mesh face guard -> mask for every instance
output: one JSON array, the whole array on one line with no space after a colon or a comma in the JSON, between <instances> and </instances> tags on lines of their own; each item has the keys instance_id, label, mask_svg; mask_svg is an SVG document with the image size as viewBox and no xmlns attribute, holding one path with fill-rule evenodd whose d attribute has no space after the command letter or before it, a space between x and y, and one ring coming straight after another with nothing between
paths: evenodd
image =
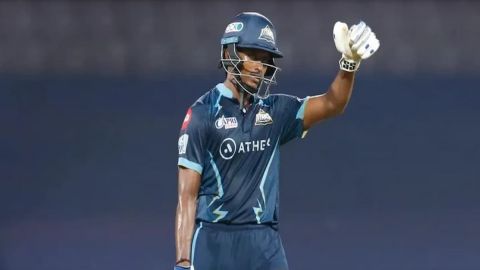
<instances>
[{"instance_id":1,"label":"mesh face guard","mask_svg":"<svg viewBox=\"0 0 480 270\"><path fill-rule=\"evenodd\" d=\"M269 90L271 85L276 84L276 73L282 69L275 66L272 59L271 64L261 63L264 66L268 68L264 76L260 76L249 74L243 74L241 71L244 63L249 62L256 62L249 60L241 60L237 53L236 45L235 43L230 45L222 46L221 51L221 63L226 73L233 75L236 84L240 86L242 90L246 92L256 98L265 99L269 94ZM259 80L259 83L255 89L246 84L241 80L241 76L255 78ZM230 58L225 58L224 49L226 48L229 53ZM229 67L233 67L233 70L229 70Z\"/></svg>"}]
</instances>

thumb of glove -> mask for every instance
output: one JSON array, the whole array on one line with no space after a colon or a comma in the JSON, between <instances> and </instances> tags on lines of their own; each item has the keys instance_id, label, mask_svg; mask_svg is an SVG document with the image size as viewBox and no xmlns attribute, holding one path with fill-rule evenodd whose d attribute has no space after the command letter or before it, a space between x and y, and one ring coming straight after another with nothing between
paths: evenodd
<instances>
[{"instance_id":1,"label":"thumb of glove","mask_svg":"<svg viewBox=\"0 0 480 270\"><path fill-rule=\"evenodd\" d=\"M350 41L349 36L349 29L347 25L348 24L342 23L344 22L337 21L334 26L333 31L333 36L335 45L337 50L341 53L348 58L352 59L352 53L349 44Z\"/></svg>"}]
</instances>

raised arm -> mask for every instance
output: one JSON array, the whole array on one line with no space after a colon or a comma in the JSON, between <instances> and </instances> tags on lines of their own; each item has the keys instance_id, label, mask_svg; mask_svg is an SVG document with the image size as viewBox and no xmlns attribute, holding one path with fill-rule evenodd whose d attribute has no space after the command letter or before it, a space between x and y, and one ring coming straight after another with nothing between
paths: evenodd
<instances>
[{"instance_id":1,"label":"raised arm","mask_svg":"<svg viewBox=\"0 0 480 270\"><path fill-rule=\"evenodd\" d=\"M197 172L193 170L181 167L179 167L178 178L178 203L176 213L175 231L176 247L176 261L178 266L186 267L190 267L191 250L191 246L195 221L197 204L196 202L198 195L199 188L201 180L201 175Z\"/></svg>"},{"instance_id":2,"label":"raised arm","mask_svg":"<svg viewBox=\"0 0 480 270\"><path fill-rule=\"evenodd\" d=\"M326 93L321 95L315 96L309 98L305 107L304 122L304 129L308 129L314 124L323 120L337 115L343 113L351 97L353 86L355 73L340 70Z\"/></svg>"},{"instance_id":3,"label":"raised arm","mask_svg":"<svg viewBox=\"0 0 480 270\"><path fill-rule=\"evenodd\" d=\"M349 29L345 23L337 22L334 27L333 34L335 45L338 51L343 54L339 62L340 70L325 94L320 95L309 98L306 102L304 116L304 129L308 129L314 124L323 120L343 113L351 97L354 81L355 73L360 65L361 60L368 58L376 52L380 45L379 41L371 30L364 22L354 25Z\"/></svg>"}]
</instances>

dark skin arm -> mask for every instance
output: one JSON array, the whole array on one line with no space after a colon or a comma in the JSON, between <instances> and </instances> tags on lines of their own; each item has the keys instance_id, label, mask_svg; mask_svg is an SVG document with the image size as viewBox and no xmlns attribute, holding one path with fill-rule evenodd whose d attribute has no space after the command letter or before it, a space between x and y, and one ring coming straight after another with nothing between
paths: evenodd
<instances>
[{"instance_id":1,"label":"dark skin arm","mask_svg":"<svg viewBox=\"0 0 480 270\"><path fill-rule=\"evenodd\" d=\"M178 180L178 203L176 213L175 233L176 243L176 261L183 259L190 259L191 253L191 246L195 222L197 204L196 202L201 180L201 175L197 172L193 170L181 167L179 167ZM190 262L186 261L179 264L178 265L187 267L190 266Z\"/></svg>"},{"instance_id":2,"label":"dark skin arm","mask_svg":"<svg viewBox=\"0 0 480 270\"><path fill-rule=\"evenodd\" d=\"M343 113L351 97L353 87L355 72L348 72L340 70L326 93L309 98L305 106L304 119L304 130L308 129L313 125L321 121L338 115Z\"/></svg>"},{"instance_id":3,"label":"dark skin arm","mask_svg":"<svg viewBox=\"0 0 480 270\"><path fill-rule=\"evenodd\" d=\"M178 203L176 215L176 224L175 228L176 244L176 260L185 259L189 259L191 255L191 245L194 231L197 200L201 177L196 171L180 167L178 179ZM304 128L308 129L314 124L328 118L341 114L346 107L351 96L354 79L354 73L344 71L340 70L326 93L321 95L310 97L307 102L305 109L304 120ZM226 85L232 89L236 89L227 78ZM191 263L182 261L179 265L188 267ZM238 94L236 90L233 94Z\"/></svg>"},{"instance_id":4,"label":"dark skin arm","mask_svg":"<svg viewBox=\"0 0 480 270\"><path fill-rule=\"evenodd\" d=\"M309 98L306 104L304 114L304 129L308 129L313 125L321 121L341 114L345 109L351 97L355 73L340 70L330 86L327 92L321 95L314 96ZM267 52L255 49L243 49L237 53L240 58L246 61L243 66L242 72L247 73L258 73L265 74L267 68L261 64L271 57ZM224 83L230 89L231 89L235 98L239 99L239 91L233 83L233 76L229 73ZM243 82L253 87L257 87L257 83L248 77L242 78ZM245 107L249 106L248 99L245 99ZM228 52L225 52L227 59L229 56Z\"/></svg>"}]
</instances>

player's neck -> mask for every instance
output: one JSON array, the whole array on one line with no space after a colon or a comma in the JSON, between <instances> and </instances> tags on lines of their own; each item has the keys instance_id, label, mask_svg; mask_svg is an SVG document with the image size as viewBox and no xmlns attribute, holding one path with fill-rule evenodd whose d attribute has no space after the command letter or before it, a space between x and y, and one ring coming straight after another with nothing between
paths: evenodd
<instances>
[{"instance_id":1,"label":"player's neck","mask_svg":"<svg viewBox=\"0 0 480 270\"><path fill-rule=\"evenodd\" d=\"M236 85L234 84L227 78L224 82L224 84L227 88L231 90L232 93L234 98L240 102L240 91ZM244 92L243 102L244 102L243 106L247 108L249 107L250 103L250 94Z\"/></svg>"}]
</instances>

